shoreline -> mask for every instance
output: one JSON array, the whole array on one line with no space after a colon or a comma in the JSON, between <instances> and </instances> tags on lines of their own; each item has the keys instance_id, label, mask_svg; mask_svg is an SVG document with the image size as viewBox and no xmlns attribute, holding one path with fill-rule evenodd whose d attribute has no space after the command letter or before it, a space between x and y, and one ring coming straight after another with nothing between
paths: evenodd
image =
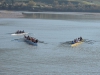
<instances>
[{"instance_id":1,"label":"shoreline","mask_svg":"<svg viewBox=\"0 0 100 75\"><path fill-rule=\"evenodd\" d=\"M0 10L0 18L23 18L24 17L22 13L17 11L12 11L4 10Z\"/></svg>"},{"instance_id":2,"label":"shoreline","mask_svg":"<svg viewBox=\"0 0 100 75\"><path fill-rule=\"evenodd\" d=\"M23 11L12 11L4 10L0 10L0 18L24 18L26 14L27 15L33 15L35 13L41 13L45 14L43 13L48 14L63 14L61 13L65 14L78 15L100 15L100 13L86 12L51 12L53 11L49 12L37 12Z\"/></svg>"}]
</instances>

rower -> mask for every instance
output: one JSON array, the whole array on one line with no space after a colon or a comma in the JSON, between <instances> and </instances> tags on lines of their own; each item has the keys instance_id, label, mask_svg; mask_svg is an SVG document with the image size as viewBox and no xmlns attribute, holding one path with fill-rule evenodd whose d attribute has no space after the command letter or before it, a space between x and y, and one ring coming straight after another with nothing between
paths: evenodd
<instances>
[{"instance_id":1,"label":"rower","mask_svg":"<svg viewBox=\"0 0 100 75\"><path fill-rule=\"evenodd\" d=\"M72 41L72 44L74 44L74 41Z\"/></svg>"},{"instance_id":2,"label":"rower","mask_svg":"<svg viewBox=\"0 0 100 75\"><path fill-rule=\"evenodd\" d=\"M83 40L81 36L80 39L81 42Z\"/></svg>"},{"instance_id":3,"label":"rower","mask_svg":"<svg viewBox=\"0 0 100 75\"><path fill-rule=\"evenodd\" d=\"M38 40L38 39L36 39L35 41L37 44Z\"/></svg>"},{"instance_id":4,"label":"rower","mask_svg":"<svg viewBox=\"0 0 100 75\"><path fill-rule=\"evenodd\" d=\"M74 39L74 43L76 43L76 39Z\"/></svg>"},{"instance_id":5,"label":"rower","mask_svg":"<svg viewBox=\"0 0 100 75\"><path fill-rule=\"evenodd\" d=\"M22 33L20 29L19 33Z\"/></svg>"},{"instance_id":6,"label":"rower","mask_svg":"<svg viewBox=\"0 0 100 75\"><path fill-rule=\"evenodd\" d=\"M24 34L24 29L23 32Z\"/></svg>"},{"instance_id":7,"label":"rower","mask_svg":"<svg viewBox=\"0 0 100 75\"><path fill-rule=\"evenodd\" d=\"M19 30L18 30L14 33L19 33Z\"/></svg>"},{"instance_id":8,"label":"rower","mask_svg":"<svg viewBox=\"0 0 100 75\"><path fill-rule=\"evenodd\" d=\"M30 36L27 36L27 39L30 40Z\"/></svg>"},{"instance_id":9,"label":"rower","mask_svg":"<svg viewBox=\"0 0 100 75\"><path fill-rule=\"evenodd\" d=\"M80 41L80 38L78 38L78 41Z\"/></svg>"},{"instance_id":10,"label":"rower","mask_svg":"<svg viewBox=\"0 0 100 75\"><path fill-rule=\"evenodd\" d=\"M76 42L77 44L78 40L76 37Z\"/></svg>"}]
</instances>

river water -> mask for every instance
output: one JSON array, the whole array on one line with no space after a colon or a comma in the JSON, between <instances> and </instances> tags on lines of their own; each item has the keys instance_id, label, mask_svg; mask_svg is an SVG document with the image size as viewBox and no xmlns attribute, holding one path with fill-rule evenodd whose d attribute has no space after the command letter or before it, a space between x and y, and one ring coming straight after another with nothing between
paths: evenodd
<instances>
[{"instance_id":1,"label":"river water","mask_svg":"<svg viewBox=\"0 0 100 75\"><path fill-rule=\"evenodd\" d=\"M22 18L0 18L0 75L100 75L100 14L98 13L74 13L70 12L66 13L58 12L60 13L52 12L48 12L42 13L40 12L36 13L35 11L35 13L27 15L23 15L26 17ZM18 30L24 30L25 32L29 32L29 35L36 38L40 41L42 41L38 43L38 46L34 46L30 45L23 41L23 36L12 36L11 33L13 33L17 31ZM71 47L71 46L68 42L73 40L76 38L80 37L81 35L85 41L81 44L75 47Z\"/></svg>"}]
</instances>

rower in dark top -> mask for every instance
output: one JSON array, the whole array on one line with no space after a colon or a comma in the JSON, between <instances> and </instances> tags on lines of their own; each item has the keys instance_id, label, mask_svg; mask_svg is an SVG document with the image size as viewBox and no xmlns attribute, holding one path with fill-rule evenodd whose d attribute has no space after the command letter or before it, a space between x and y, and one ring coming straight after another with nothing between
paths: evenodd
<instances>
[{"instance_id":1,"label":"rower in dark top","mask_svg":"<svg viewBox=\"0 0 100 75\"><path fill-rule=\"evenodd\" d=\"M37 38L35 42L36 42L37 44L38 40Z\"/></svg>"},{"instance_id":2,"label":"rower in dark top","mask_svg":"<svg viewBox=\"0 0 100 75\"><path fill-rule=\"evenodd\" d=\"M80 39L81 42L83 40L81 36Z\"/></svg>"}]
</instances>

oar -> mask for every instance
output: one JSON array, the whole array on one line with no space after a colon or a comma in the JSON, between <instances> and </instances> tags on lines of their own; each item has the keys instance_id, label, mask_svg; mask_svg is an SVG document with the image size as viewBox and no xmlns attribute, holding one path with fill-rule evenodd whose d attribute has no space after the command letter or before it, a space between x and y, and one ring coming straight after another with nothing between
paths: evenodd
<instances>
[{"instance_id":1,"label":"oar","mask_svg":"<svg viewBox=\"0 0 100 75\"><path fill-rule=\"evenodd\" d=\"M9 34L15 34L13 33L6 33Z\"/></svg>"},{"instance_id":2,"label":"oar","mask_svg":"<svg viewBox=\"0 0 100 75\"><path fill-rule=\"evenodd\" d=\"M67 42L63 42L62 44L71 44L71 41L65 41Z\"/></svg>"},{"instance_id":3,"label":"oar","mask_svg":"<svg viewBox=\"0 0 100 75\"><path fill-rule=\"evenodd\" d=\"M48 44L43 41L38 40L39 43L41 43Z\"/></svg>"},{"instance_id":4,"label":"oar","mask_svg":"<svg viewBox=\"0 0 100 75\"><path fill-rule=\"evenodd\" d=\"M92 44L97 41L93 40L84 39L84 42L90 44Z\"/></svg>"}]
</instances>

